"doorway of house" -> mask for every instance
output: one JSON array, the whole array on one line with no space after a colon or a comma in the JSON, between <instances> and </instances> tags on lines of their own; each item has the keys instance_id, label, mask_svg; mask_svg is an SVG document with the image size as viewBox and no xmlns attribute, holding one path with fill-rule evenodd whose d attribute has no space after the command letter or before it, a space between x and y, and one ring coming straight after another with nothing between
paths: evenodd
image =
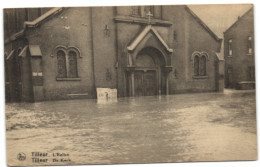
<instances>
[{"instance_id":1,"label":"doorway of house","mask_svg":"<svg viewBox=\"0 0 260 167\"><path fill-rule=\"evenodd\" d=\"M233 83L232 78L233 71L231 67L229 67L227 73L227 88L233 88L232 81Z\"/></svg>"}]
</instances>

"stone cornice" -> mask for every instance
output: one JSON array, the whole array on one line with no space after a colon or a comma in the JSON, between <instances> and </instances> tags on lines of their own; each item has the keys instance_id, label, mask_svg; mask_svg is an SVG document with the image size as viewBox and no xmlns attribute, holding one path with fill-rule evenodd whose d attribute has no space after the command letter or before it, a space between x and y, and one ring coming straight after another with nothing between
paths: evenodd
<instances>
[{"instance_id":1,"label":"stone cornice","mask_svg":"<svg viewBox=\"0 0 260 167\"><path fill-rule=\"evenodd\" d=\"M148 24L148 20L149 19L140 17L124 16L117 16L114 18L115 22L123 22L135 24ZM169 21L157 19L151 19L151 23L149 24L154 25L169 26L171 26L173 23Z\"/></svg>"}]
</instances>

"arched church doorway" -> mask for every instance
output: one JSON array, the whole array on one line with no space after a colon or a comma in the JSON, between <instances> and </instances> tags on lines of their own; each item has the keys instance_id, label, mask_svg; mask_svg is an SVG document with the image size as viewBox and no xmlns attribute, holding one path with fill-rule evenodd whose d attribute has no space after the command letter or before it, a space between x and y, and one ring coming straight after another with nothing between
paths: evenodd
<instances>
[{"instance_id":1,"label":"arched church doorway","mask_svg":"<svg viewBox=\"0 0 260 167\"><path fill-rule=\"evenodd\" d=\"M160 51L152 47L148 47L143 49L137 54L137 55L134 62L135 63L134 78L134 87L133 85L134 96L152 96L156 95L165 94L166 92L166 88L164 71L163 70L165 66L165 61L163 56Z\"/></svg>"}]
</instances>

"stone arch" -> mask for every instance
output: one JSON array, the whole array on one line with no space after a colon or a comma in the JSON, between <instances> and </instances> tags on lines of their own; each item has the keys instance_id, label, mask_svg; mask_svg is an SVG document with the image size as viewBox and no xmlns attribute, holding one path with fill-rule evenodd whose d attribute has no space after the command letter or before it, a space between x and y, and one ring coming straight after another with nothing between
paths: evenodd
<instances>
[{"instance_id":1,"label":"stone arch","mask_svg":"<svg viewBox=\"0 0 260 167\"><path fill-rule=\"evenodd\" d=\"M207 52L200 52L196 51L192 53L191 60L193 63L194 72L194 76L206 76L207 72L207 65L206 61L209 61L209 56Z\"/></svg>"},{"instance_id":2,"label":"stone arch","mask_svg":"<svg viewBox=\"0 0 260 167\"><path fill-rule=\"evenodd\" d=\"M125 88L127 96L149 96L165 94L169 94L169 90L168 77L173 68L172 66L171 57L173 50L169 48L167 44L157 31L157 30L150 25L145 27L141 33L135 38L129 44L127 48L128 51L126 59L125 76L125 81L126 85Z\"/></svg>"},{"instance_id":3,"label":"stone arch","mask_svg":"<svg viewBox=\"0 0 260 167\"><path fill-rule=\"evenodd\" d=\"M202 52L196 51L194 51L191 56L191 61L193 61L195 56L199 56L200 57L205 56L207 61L208 59L209 61L209 56L207 52L203 51Z\"/></svg>"},{"instance_id":4,"label":"stone arch","mask_svg":"<svg viewBox=\"0 0 260 167\"><path fill-rule=\"evenodd\" d=\"M150 46L146 47L140 50L134 57L133 62L135 66L139 66L140 62L138 62L138 58L140 61L141 55L143 58L145 54L146 55L147 59L145 60L149 60L148 56L153 60L154 66L154 67L159 66L165 66L166 64L167 59L166 58L164 54L158 49L154 47L153 47ZM147 63L145 62L144 62L142 63Z\"/></svg>"},{"instance_id":5,"label":"stone arch","mask_svg":"<svg viewBox=\"0 0 260 167\"><path fill-rule=\"evenodd\" d=\"M59 50L61 50L65 52L66 53L70 51L74 51L77 55L78 57L82 58L82 56L79 48L78 48L74 46L68 46L68 47L61 45L59 45L55 47L52 52L52 56L51 54L52 57L56 55Z\"/></svg>"},{"instance_id":6,"label":"stone arch","mask_svg":"<svg viewBox=\"0 0 260 167\"><path fill-rule=\"evenodd\" d=\"M57 77L59 81L60 79L61 78L78 78L78 57L82 58L81 55L81 54L78 48L73 46L66 47L66 46L59 45L55 47L53 51L52 57L56 57L57 59Z\"/></svg>"},{"instance_id":7,"label":"stone arch","mask_svg":"<svg viewBox=\"0 0 260 167\"><path fill-rule=\"evenodd\" d=\"M129 52L129 53L132 57L134 63L138 54L143 50L149 48L154 50L158 50L155 52L159 52L163 59L164 59L165 63L165 65L170 66L171 66L171 53L167 51L165 47L156 36L151 30L150 32L146 34L146 35L142 40L135 48L134 50Z\"/></svg>"},{"instance_id":8,"label":"stone arch","mask_svg":"<svg viewBox=\"0 0 260 167\"><path fill-rule=\"evenodd\" d=\"M166 59L162 52L156 48L149 46L138 50L139 52L135 54L133 61L133 66L129 70L126 75L127 75L127 91L129 95L136 96L152 96L156 95L167 94L167 72L165 71L166 65Z\"/></svg>"}]
</instances>

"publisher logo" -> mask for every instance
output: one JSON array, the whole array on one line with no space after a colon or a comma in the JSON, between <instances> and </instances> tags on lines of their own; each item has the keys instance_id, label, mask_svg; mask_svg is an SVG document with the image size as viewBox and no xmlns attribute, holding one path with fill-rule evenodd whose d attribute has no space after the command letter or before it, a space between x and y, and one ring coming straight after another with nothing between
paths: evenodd
<instances>
[{"instance_id":1,"label":"publisher logo","mask_svg":"<svg viewBox=\"0 0 260 167\"><path fill-rule=\"evenodd\" d=\"M25 154L21 152L22 153L18 153L17 158L19 161L24 161L26 159L26 155Z\"/></svg>"}]
</instances>

